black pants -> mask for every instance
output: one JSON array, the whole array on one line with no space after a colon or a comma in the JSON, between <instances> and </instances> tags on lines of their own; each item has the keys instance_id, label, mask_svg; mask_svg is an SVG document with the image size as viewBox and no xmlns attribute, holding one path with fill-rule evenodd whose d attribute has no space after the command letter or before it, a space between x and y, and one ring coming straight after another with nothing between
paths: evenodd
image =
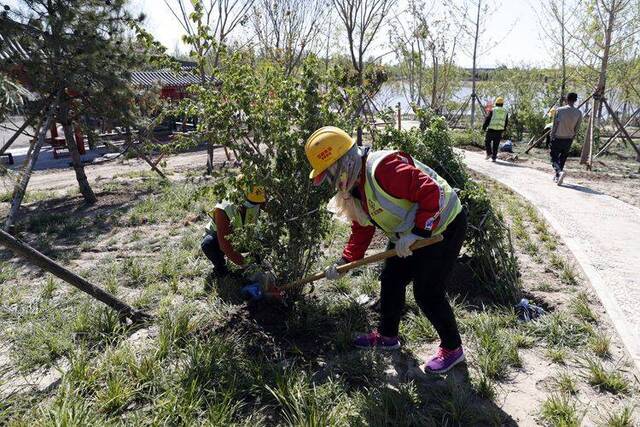
<instances>
[{"instance_id":1,"label":"black pants","mask_svg":"<svg viewBox=\"0 0 640 427\"><path fill-rule=\"evenodd\" d=\"M551 148L550 152L551 162L553 167L557 174L563 171L566 160L567 159L572 142L572 139L555 139L551 141Z\"/></svg>"},{"instance_id":2,"label":"black pants","mask_svg":"<svg viewBox=\"0 0 640 427\"><path fill-rule=\"evenodd\" d=\"M441 346L447 349L455 349L461 345L461 340L453 311L447 299L445 285L460 252L465 236L467 225L467 216L463 210L447 228L443 234L444 240L440 243L417 250L410 257L404 258L394 257L386 260L380 277L381 283L381 319L379 331L384 336L398 336L399 324L405 302L405 296L406 286L413 280L413 290L415 299L421 310L435 328L441 340Z\"/></svg>"},{"instance_id":3,"label":"black pants","mask_svg":"<svg viewBox=\"0 0 640 427\"><path fill-rule=\"evenodd\" d=\"M496 159L498 152L500 142L502 138L502 131L491 130L487 130L485 137L485 147L487 156L491 156L493 160Z\"/></svg>"},{"instance_id":4,"label":"black pants","mask_svg":"<svg viewBox=\"0 0 640 427\"><path fill-rule=\"evenodd\" d=\"M205 255L212 263L214 267L214 273L218 276L226 275L228 271L226 264L225 256L219 245L217 234L213 233L211 234L207 233L203 239L201 244L201 248Z\"/></svg>"}]
</instances>

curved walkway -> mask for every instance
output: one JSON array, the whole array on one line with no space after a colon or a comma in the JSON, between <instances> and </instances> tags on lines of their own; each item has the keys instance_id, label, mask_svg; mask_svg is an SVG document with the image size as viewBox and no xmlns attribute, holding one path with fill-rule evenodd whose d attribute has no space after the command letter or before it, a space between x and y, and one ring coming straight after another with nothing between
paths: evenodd
<instances>
[{"instance_id":1,"label":"curved walkway","mask_svg":"<svg viewBox=\"0 0 640 427\"><path fill-rule=\"evenodd\" d=\"M548 173L498 160L495 164L485 160L483 153L461 151L467 166L504 184L530 201L540 211L573 253L597 293L636 366L640 371L640 209L601 193L573 183L570 175L566 176L562 186L558 187L552 180L551 166Z\"/></svg>"}]
</instances>

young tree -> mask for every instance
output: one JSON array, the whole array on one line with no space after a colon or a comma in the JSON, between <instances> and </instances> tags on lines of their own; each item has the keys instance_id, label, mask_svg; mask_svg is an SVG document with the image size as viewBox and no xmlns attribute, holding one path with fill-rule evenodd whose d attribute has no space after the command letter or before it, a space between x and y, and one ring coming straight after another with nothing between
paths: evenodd
<instances>
[{"instance_id":1,"label":"young tree","mask_svg":"<svg viewBox=\"0 0 640 427\"><path fill-rule=\"evenodd\" d=\"M214 91L195 86L193 96L183 102L186 111L202 111L203 115L192 138L206 137L237 152L240 160L239 172L244 176L241 186L236 182L237 170L220 172L214 190L219 199L242 200L241 188L256 185L264 186L268 199L263 222L245 228L234 236L247 251L260 254L262 260L269 263L279 278L284 282L297 279L307 274L320 254L320 243L328 231L327 222L329 218L325 205L329 195L326 188L314 188L309 179L309 168L304 151L304 141L319 127L330 124L344 127L348 131L352 130L345 119L348 108L332 76L322 75L320 63L313 55L305 59L300 73L287 76L282 66L264 61L255 67L251 53L237 52L230 56L225 53L221 58L220 86ZM329 87L328 91L322 92L320 87Z\"/></svg>"},{"instance_id":2,"label":"young tree","mask_svg":"<svg viewBox=\"0 0 640 427\"><path fill-rule=\"evenodd\" d=\"M362 81L365 67L365 60L367 52L375 39L385 19L389 13L392 7L396 4L396 0L333 0L333 4L343 25L346 32L350 57L353 67L358 74L360 81Z\"/></svg>"},{"instance_id":3,"label":"young tree","mask_svg":"<svg viewBox=\"0 0 640 427\"><path fill-rule=\"evenodd\" d=\"M229 40L230 35L240 26L245 25L249 18L249 14L256 0L192 0L188 3L183 0L162 0L180 25L185 34L183 40L192 48L191 57L211 59L210 64L205 61L199 64L199 72L202 84L206 84L206 73L217 67L220 55L220 50Z\"/></svg>"},{"instance_id":4,"label":"young tree","mask_svg":"<svg viewBox=\"0 0 640 427\"><path fill-rule=\"evenodd\" d=\"M419 106L426 103L425 86L429 85L430 102L428 103L434 111L440 111L456 86L453 80L458 78L454 61L458 40L462 30L459 26L457 31L451 31L452 9L446 7L442 10L438 10L434 3L428 7L424 1L418 0L411 0L406 11L391 22L391 44L399 64L399 68L403 79L403 89L406 84L409 94L409 100Z\"/></svg>"},{"instance_id":5,"label":"young tree","mask_svg":"<svg viewBox=\"0 0 640 427\"><path fill-rule=\"evenodd\" d=\"M607 88L607 79L610 62L628 58L628 53L633 52L640 30L640 8L636 0L590 0L582 16L581 27L585 29L583 33L573 35L578 42L577 50L572 51L576 58L583 64L597 72L597 82L595 88L591 117L588 123L589 128L586 134L580 162L590 168L593 155L593 129L598 126L602 116L603 101Z\"/></svg>"},{"instance_id":6,"label":"young tree","mask_svg":"<svg viewBox=\"0 0 640 427\"><path fill-rule=\"evenodd\" d=\"M351 63L357 77L356 91L352 97L351 102L357 105L356 113L358 117L362 115L369 100L364 91L365 61L366 55L376 37L392 7L396 4L396 0L333 0L333 5L344 28L347 38ZM358 125L357 144L362 144L362 126Z\"/></svg>"},{"instance_id":7,"label":"young tree","mask_svg":"<svg viewBox=\"0 0 640 427\"><path fill-rule=\"evenodd\" d=\"M200 83L203 87L210 86L210 81L207 77L208 73L215 72L218 66L220 54L228 41L232 32L247 22L249 13L254 4L255 0L191 0L189 5L183 0L163 0L184 31L183 40L191 49L188 55L197 62L197 68L200 79ZM207 173L211 174L213 170L213 143L207 139Z\"/></svg>"},{"instance_id":8,"label":"young tree","mask_svg":"<svg viewBox=\"0 0 640 427\"><path fill-rule=\"evenodd\" d=\"M81 192L87 203L94 203L96 198L87 180L74 137L75 118L84 116L103 117L125 125L132 124L132 107L133 94L129 86L130 71L146 61L148 52L139 41L146 40L148 46L158 47L149 41L149 36L138 26L143 17L134 18L126 11L125 0L21 0L17 9L11 9L3 23L3 36L12 37L23 47L9 52L7 60L0 63L0 70L15 75L32 92L38 94L45 117L40 120L39 135L48 129L51 123L60 122L65 130L65 137ZM12 212L16 213L24 195L18 190L14 196ZM133 30L139 35L137 40L126 37ZM35 158L40 147L40 143L34 146ZM8 218L10 224L15 218Z\"/></svg>"},{"instance_id":9,"label":"young tree","mask_svg":"<svg viewBox=\"0 0 640 427\"><path fill-rule=\"evenodd\" d=\"M538 15L539 27L546 43L552 45L552 55L557 57L560 65L561 79L558 96L558 100L563 100L567 92L569 45L571 41L570 33L575 32L576 14L579 4L574 0L544 0L546 1L534 3L533 6Z\"/></svg>"},{"instance_id":10,"label":"young tree","mask_svg":"<svg viewBox=\"0 0 640 427\"><path fill-rule=\"evenodd\" d=\"M257 37L259 50L262 56L282 66L286 74L290 75L301 63L306 53L315 53L319 48L321 30L326 26L329 10L324 0L282 0L278 1L266 0L258 0L253 12L253 28Z\"/></svg>"},{"instance_id":11,"label":"young tree","mask_svg":"<svg viewBox=\"0 0 640 427\"><path fill-rule=\"evenodd\" d=\"M488 30L487 25L488 18L501 6L495 2L492 6L482 0L464 0L461 7L457 7L457 23L472 41L473 48L469 51L465 43L461 43L461 48L472 57L472 91L470 100L471 102L471 128L475 127L475 121L477 94L477 72L478 58L484 56L500 42L491 37L487 37ZM506 37L510 30L501 29L500 34L502 37Z\"/></svg>"}]
</instances>

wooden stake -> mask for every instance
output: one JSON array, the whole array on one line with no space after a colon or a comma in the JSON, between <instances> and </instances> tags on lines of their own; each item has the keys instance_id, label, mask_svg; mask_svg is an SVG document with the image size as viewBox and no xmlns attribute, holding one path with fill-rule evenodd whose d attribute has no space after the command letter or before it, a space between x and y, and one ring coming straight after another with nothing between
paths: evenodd
<instances>
[{"instance_id":1,"label":"wooden stake","mask_svg":"<svg viewBox=\"0 0 640 427\"><path fill-rule=\"evenodd\" d=\"M0 230L0 243L9 249L17 255L48 272L105 304L115 310L122 316L130 319L133 323L141 321L150 320L151 316L134 308L97 286L91 283L62 266L28 245L18 240L3 230Z\"/></svg>"},{"instance_id":2,"label":"wooden stake","mask_svg":"<svg viewBox=\"0 0 640 427\"><path fill-rule=\"evenodd\" d=\"M605 99L603 99L603 102L610 115L611 115L620 132L622 132L625 137L635 150L637 155L636 160L640 161L640 150L635 144L625 128L619 120L616 114Z\"/></svg>"},{"instance_id":3,"label":"wooden stake","mask_svg":"<svg viewBox=\"0 0 640 427\"><path fill-rule=\"evenodd\" d=\"M0 155L5 153L5 152L17 139L24 131L34 120L36 116L32 116L31 118L25 119L25 121L15 132L9 139L0 149Z\"/></svg>"},{"instance_id":4,"label":"wooden stake","mask_svg":"<svg viewBox=\"0 0 640 427\"><path fill-rule=\"evenodd\" d=\"M597 158L608 150L610 146L617 137L622 132L618 128L611 137L607 141L602 147L600 151L593 158ZM640 108L638 108L628 119L624 126L626 128L633 120L638 113L640 113ZM633 137L637 131L628 136Z\"/></svg>"},{"instance_id":5,"label":"wooden stake","mask_svg":"<svg viewBox=\"0 0 640 427\"><path fill-rule=\"evenodd\" d=\"M18 180L14 188L11 207L4 224L4 229L9 230L15 222L29 182L33 168L38 158L41 149L45 141L46 134L53 121L53 116L57 107L57 101L51 105L47 114L41 125L38 133L38 137L35 143L31 145L27 153L23 168L20 173Z\"/></svg>"}]
</instances>

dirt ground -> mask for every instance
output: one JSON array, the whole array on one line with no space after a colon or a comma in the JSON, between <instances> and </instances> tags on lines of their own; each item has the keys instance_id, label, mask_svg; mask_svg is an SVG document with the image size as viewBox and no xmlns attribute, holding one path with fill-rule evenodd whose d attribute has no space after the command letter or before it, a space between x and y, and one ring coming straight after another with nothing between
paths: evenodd
<instances>
[{"instance_id":1,"label":"dirt ground","mask_svg":"<svg viewBox=\"0 0 640 427\"><path fill-rule=\"evenodd\" d=\"M180 350L189 347L189 335L180 335L180 313L191 313L185 328L209 348L252 337L246 355L268 355L271 365L294 368L313 379L313 387L294 389L301 397L310 392L334 418L332 407L349 416L361 402L385 412L369 414L365 424L414 425L602 425L640 404L638 374L629 364L625 352L598 299L578 271L574 257L525 201L490 181L483 180L513 234L520 270L523 295L550 313L537 322L519 323L510 307L499 307L475 293L473 280L462 285L470 291L451 294L469 358L468 363L443 376L428 376L419 368L437 347L436 336L409 296L401 334L405 349L389 356L356 351L348 345L353 334L375 326L377 314L368 303L376 298L378 266L368 267L333 284L318 282L313 293L292 309L260 311L242 304L235 285L212 284L209 262L200 254L199 244L205 222L204 207L213 202L195 190L208 184L200 175L205 161L205 153L191 153L167 159L167 167L174 185L162 186L142 162L87 167L87 174L97 190L99 203L87 209L73 190L76 181L72 171L35 174L29 191L51 192L50 196L24 205L25 219L18 227L19 237L135 306L159 315L159 323L139 331L121 331L107 312L58 281L4 252L0 272L0 367L0 424L27 422L61 414L58 402L81 401L83 410L109 422L154 424L148 413L169 413L171 388L185 392L175 376L196 354ZM300 411L308 415L310 403L283 401L284 382L256 392L272 411L282 411L285 421ZM328 243L322 265L337 257L349 233L345 224L337 226ZM255 425L278 425L271 416L258 413ZM501 361L498 372L487 374L487 364ZM384 237L377 236L372 252L384 248ZM225 379L226 367L213 364L212 369ZM429 415L429 424L410 417L424 413ZM328 391L333 381L346 391ZM506 359L495 350L516 352ZM69 389L78 390L78 397L68 399ZM143 363L149 357L156 365L150 368ZM201 382L202 372L189 379ZM501 343L483 342L486 336ZM250 405L236 414L254 410ZM142 368L151 369L148 379Z\"/></svg>"}]
</instances>

